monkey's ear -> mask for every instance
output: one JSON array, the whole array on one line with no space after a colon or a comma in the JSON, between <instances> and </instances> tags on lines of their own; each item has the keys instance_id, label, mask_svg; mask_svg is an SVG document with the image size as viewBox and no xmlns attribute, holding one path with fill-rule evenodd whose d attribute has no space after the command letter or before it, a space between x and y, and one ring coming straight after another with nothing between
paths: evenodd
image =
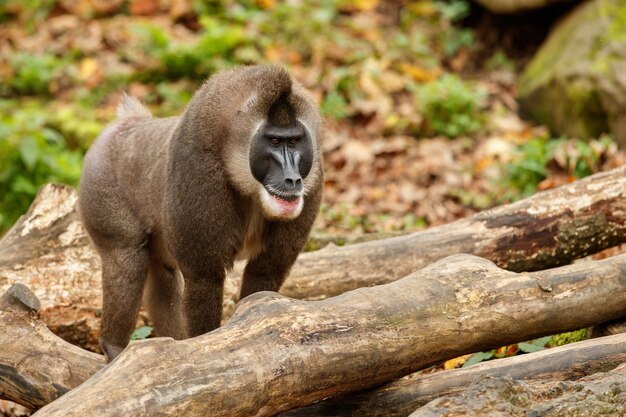
<instances>
[{"instance_id":1,"label":"monkey's ear","mask_svg":"<svg viewBox=\"0 0 626 417\"><path fill-rule=\"evenodd\" d=\"M133 97L129 96L124 92L122 100L117 108L117 117L121 119L122 118L137 117L153 117L152 113L137 99Z\"/></svg>"}]
</instances>

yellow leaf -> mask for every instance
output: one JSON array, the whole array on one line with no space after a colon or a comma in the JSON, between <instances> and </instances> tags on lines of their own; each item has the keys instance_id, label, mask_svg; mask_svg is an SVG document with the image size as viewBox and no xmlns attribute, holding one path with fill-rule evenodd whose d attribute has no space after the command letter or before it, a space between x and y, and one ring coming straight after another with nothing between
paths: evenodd
<instances>
[{"instance_id":1,"label":"yellow leaf","mask_svg":"<svg viewBox=\"0 0 626 417\"><path fill-rule=\"evenodd\" d=\"M447 370L454 369L462 366L472 355L473 354L470 354L452 359L445 362L444 363L444 369Z\"/></svg>"},{"instance_id":2,"label":"yellow leaf","mask_svg":"<svg viewBox=\"0 0 626 417\"><path fill-rule=\"evenodd\" d=\"M478 173L482 173L494 163L494 158L491 156L484 156L477 161L475 165L475 172Z\"/></svg>"},{"instance_id":3,"label":"yellow leaf","mask_svg":"<svg viewBox=\"0 0 626 417\"><path fill-rule=\"evenodd\" d=\"M85 58L80 62L79 71L79 77L82 81L91 80L95 75L96 77L99 70L98 63L94 58Z\"/></svg>"},{"instance_id":4,"label":"yellow leaf","mask_svg":"<svg viewBox=\"0 0 626 417\"><path fill-rule=\"evenodd\" d=\"M344 12L357 11L370 11L374 9L378 6L379 0L345 0L340 2L339 9Z\"/></svg>"},{"instance_id":5,"label":"yellow leaf","mask_svg":"<svg viewBox=\"0 0 626 417\"><path fill-rule=\"evenodd\" d=\"M400 71L404 74L411 77L416 81L424 83L435 81L439 77L441 70L439 69L429 70L414 64L408 63L401 63L400 66Z\"/></svg>"},{"instance_id":6,"label":"yellow leaf","mask_svg":"<svg viewBox=\"0 0 626 417\"><path fill-rule=\"evenodd\" d=\"M274 8L276 4L275 0L255 0L255 4L264 9L272 9Z\"/></svg>"}]
</instances>

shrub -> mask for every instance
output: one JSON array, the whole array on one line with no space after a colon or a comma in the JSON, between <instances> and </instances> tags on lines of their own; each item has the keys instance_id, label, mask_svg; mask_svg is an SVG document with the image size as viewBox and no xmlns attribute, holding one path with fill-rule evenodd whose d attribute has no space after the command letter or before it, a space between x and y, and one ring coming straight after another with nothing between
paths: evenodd
<instances>
[{"instance_id":1,"label":"shrub","mask_svg":"<svg viewBox=\"0 0 626 417\"><path fill-rule=\"evenodd\" d=\"M0 233L10 227L17 218L27 210L41 185L50 182L58 182L74 185L78 184L82 163L82 155L80 151L67 149L65 139L56 131L46 126L45 120L38 109L22 109L10 115L0 114Z\"/></svg>"},{"instance_id":2,"label":"shrub","mask_svg":"<svg viewBox=\"0 0 626 417\"><path fill-rule=\"evenodd\" d=\"M504 190L501 195L504 201L525 198L535 193L540 183L553 175L565 176L572 179L581 178L599 171L602 159L609 153L613 152L616 146L609 135L596 140L586 141L575 139L566 139L534 138L519 146L512 160L505 165L501 186Z\"/></svg>"},{"instance_id":3,"label":"shrub","mask_svg":"<svg viewBox=\"0 0 626 417\"><path fill-rule=\"evenodd\" d=\"M417 88L416 94L419 108L423 118L423 130L425 134L437 134L454 137L475 132L483 126L483 118L480 113L485 97L485 92L479 89L474 88L466 83L457 76L452 74L445 74L437 80Z\"/></svg>"}]
</instances>

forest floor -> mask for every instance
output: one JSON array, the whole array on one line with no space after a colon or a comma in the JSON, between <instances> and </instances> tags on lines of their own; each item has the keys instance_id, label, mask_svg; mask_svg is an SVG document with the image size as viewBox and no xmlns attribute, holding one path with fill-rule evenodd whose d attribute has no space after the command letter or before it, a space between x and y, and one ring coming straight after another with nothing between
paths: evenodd
<instances>
[{"instance_id":1,"label":"forest floor","mask_svg":"<svg viewBox=\"0 0 626 417\"><path fill-rule=\"evenodd\" d=\"M283 64L313 93L328 121L328 133L323 147L326 173L324 202L314 234L349 235L376 232L410 231L452 221L483 209L509 202L588 174L625 164L626 152L618 150L608 136L585 141L574 138L554 138L546 128L521 119L515 96L517 75L556 17L548 15L541 26L500 20L460 0L449 2L295 2L290 6L268 1L252 1L245 7L226 1L217 6L184 0L174 1L166 8L157 0L137 0L129 2L54 1L44 13L10 1L0 31L0 75L6 80L0 92L6 99L0 107L0 124L13 138L14 149L5 150L6 166L15 168L0 175L9 200L0 211L21 213L40 184L47 179L75 183L80 172L80 161L68 167L39 168L36 146L22 139L35 134L24 127L24 121L62 136L68 152L84 152L103 126L112 119L123 91L142 99L158 116L178 114L206 74L233 64L270 62ZM30 122L36 112L38 122Z\"/></svg>"}]
</instances>

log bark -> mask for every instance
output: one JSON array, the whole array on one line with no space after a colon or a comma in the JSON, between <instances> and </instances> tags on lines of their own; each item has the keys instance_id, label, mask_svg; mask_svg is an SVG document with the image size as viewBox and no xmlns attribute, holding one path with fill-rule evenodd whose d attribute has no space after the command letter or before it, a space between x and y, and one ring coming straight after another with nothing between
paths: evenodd
<instances>
[{"instance_id":1,"label":"log bark","mask_svg":"<svg viewBox=\"0 0 626 417\"><path fill-rule=\"evenodd\" d=\"M0 397L31 408L41 408L80 384L105 365L103 357L72 345L54 335L38 317L40 305L38 299L23 284L14 284L0 299Z\"/></svg>"},{"instance_id":2,"label":"log bark","mask_svg":"<svg viewBox=\"0 0 626 417\"><path fill-rule=\"evenodd\" d=\"M416 374L397 380L374 389L328 400L303 408L282 414L282 417L404 417L436 398L460 392L480 380L486 378L510 378L514 380L555 381L577 380L582 377L611 370L626 362L626 333L622 333L575 343L534 353L485 362L466 368L443 371L431 374Z\"/></svg>"},{"instance_id":3,"label":"log bark","mask_svg":"<svg viewBox=\"0 0 626 417\"><path fill-rule=\"evenodd\" d=\"M389 417L407 416L415 409L438 397L461 391L477 380L484 377L511 378L515 380L548 380L552 381L575 380L595 373L609 370L626 361L626 333L576 343L535 353L481 363L471 367L429 374L417 374L386 384L379 388L322 402L282 414L282 417L336 416ZM82 351L74 346L64 342L48 330L37 316L38 301L24 286L17 284L0 298L0 328L5 336L0 341L0 368L3 372L0 381L0 391L2 397L21 404L31 409L42 407L70 389L79 385L104 365L102 356ZM65 372L49 372L50 358L62 359L63 367ZM21 367L15 367L14 363L21 363Z\"/></svg>"},{"instance_id":4,"label":"log bark","mask_svg":"<svg viewBox=\"0 0 626 417\"><path fill-rule=\"evenodd\" d=\"M536 270L567 264L581 257L626 242L626 166L608 172L600 173L561 187L546 191L516 203L495 208L456 222L407 235L342 247L333 246L319 251L301 254L280 292L292 298L321 299L361 287L387 283L413 272L443 257L458 253L469 253L490 259L503 268L515 271ZM46 185L28 212L0 242L0 293L15 283L23 283L34 290L42 305L42 314L51 328L60 335L68 328L66 339L97 349L97 317L101 299L100 260L92 248L75 210L76 194L72 188L58 185ZM239 275L236 270L226 281L224 304L226 318L230 315L237 299ZM78 326L76 317L82 317Z\"/></svg>"},{"instance_id":5,"label":"log bark","mask_svg":"<svg viewBox=\"0 0 626 417\"><path fill-rule=\"evenodd\" d=\"M37 416L138 416L171 415L202 416L270 416L332 396L364 389L402 376L443 360L473 352L591 325L626 315L626 255L599 261L591 261L539 272L518 274L500 269L489 261L468 255L457 255L445 259L394 283L372 288L364 288L322 301L310 302L291 299L275 293L258 293L244 299L231 319L222 327L205 335L182 341L160 338L132 343L115 361L81 385L37 412Z\"/></svg>"},{"instance_id":6,"label":"log bark","mask_svg":"<svg viewBox=\"0 0 626 417\"><path fill-rule=\"evenodd\" d=\"M27 213L21 217L0 241L0 294L16 283L24 284L33 291L41 303L41 315L53 331L69 341L98 350L99 321L97 317L101 303L100 260L90 243L75 208L77 197L76 190L66 185L48 184L42 188Z\"/></svg>"},{"instance_id":7,"label":"log bark","mask_svg":"<svg viewBox=\"0 0 626 417\"><path fill-rule=\"evenodd\" d=\"M626 363L611 371L595 374L575 381L545 382L535 382L515 381L510 378L485 378L477 382L461 393L439 398L412 413L409 417L490 416L540 416L569 417L592 416L620 417L626 415Z\"/></svg>"}]
</instances>

